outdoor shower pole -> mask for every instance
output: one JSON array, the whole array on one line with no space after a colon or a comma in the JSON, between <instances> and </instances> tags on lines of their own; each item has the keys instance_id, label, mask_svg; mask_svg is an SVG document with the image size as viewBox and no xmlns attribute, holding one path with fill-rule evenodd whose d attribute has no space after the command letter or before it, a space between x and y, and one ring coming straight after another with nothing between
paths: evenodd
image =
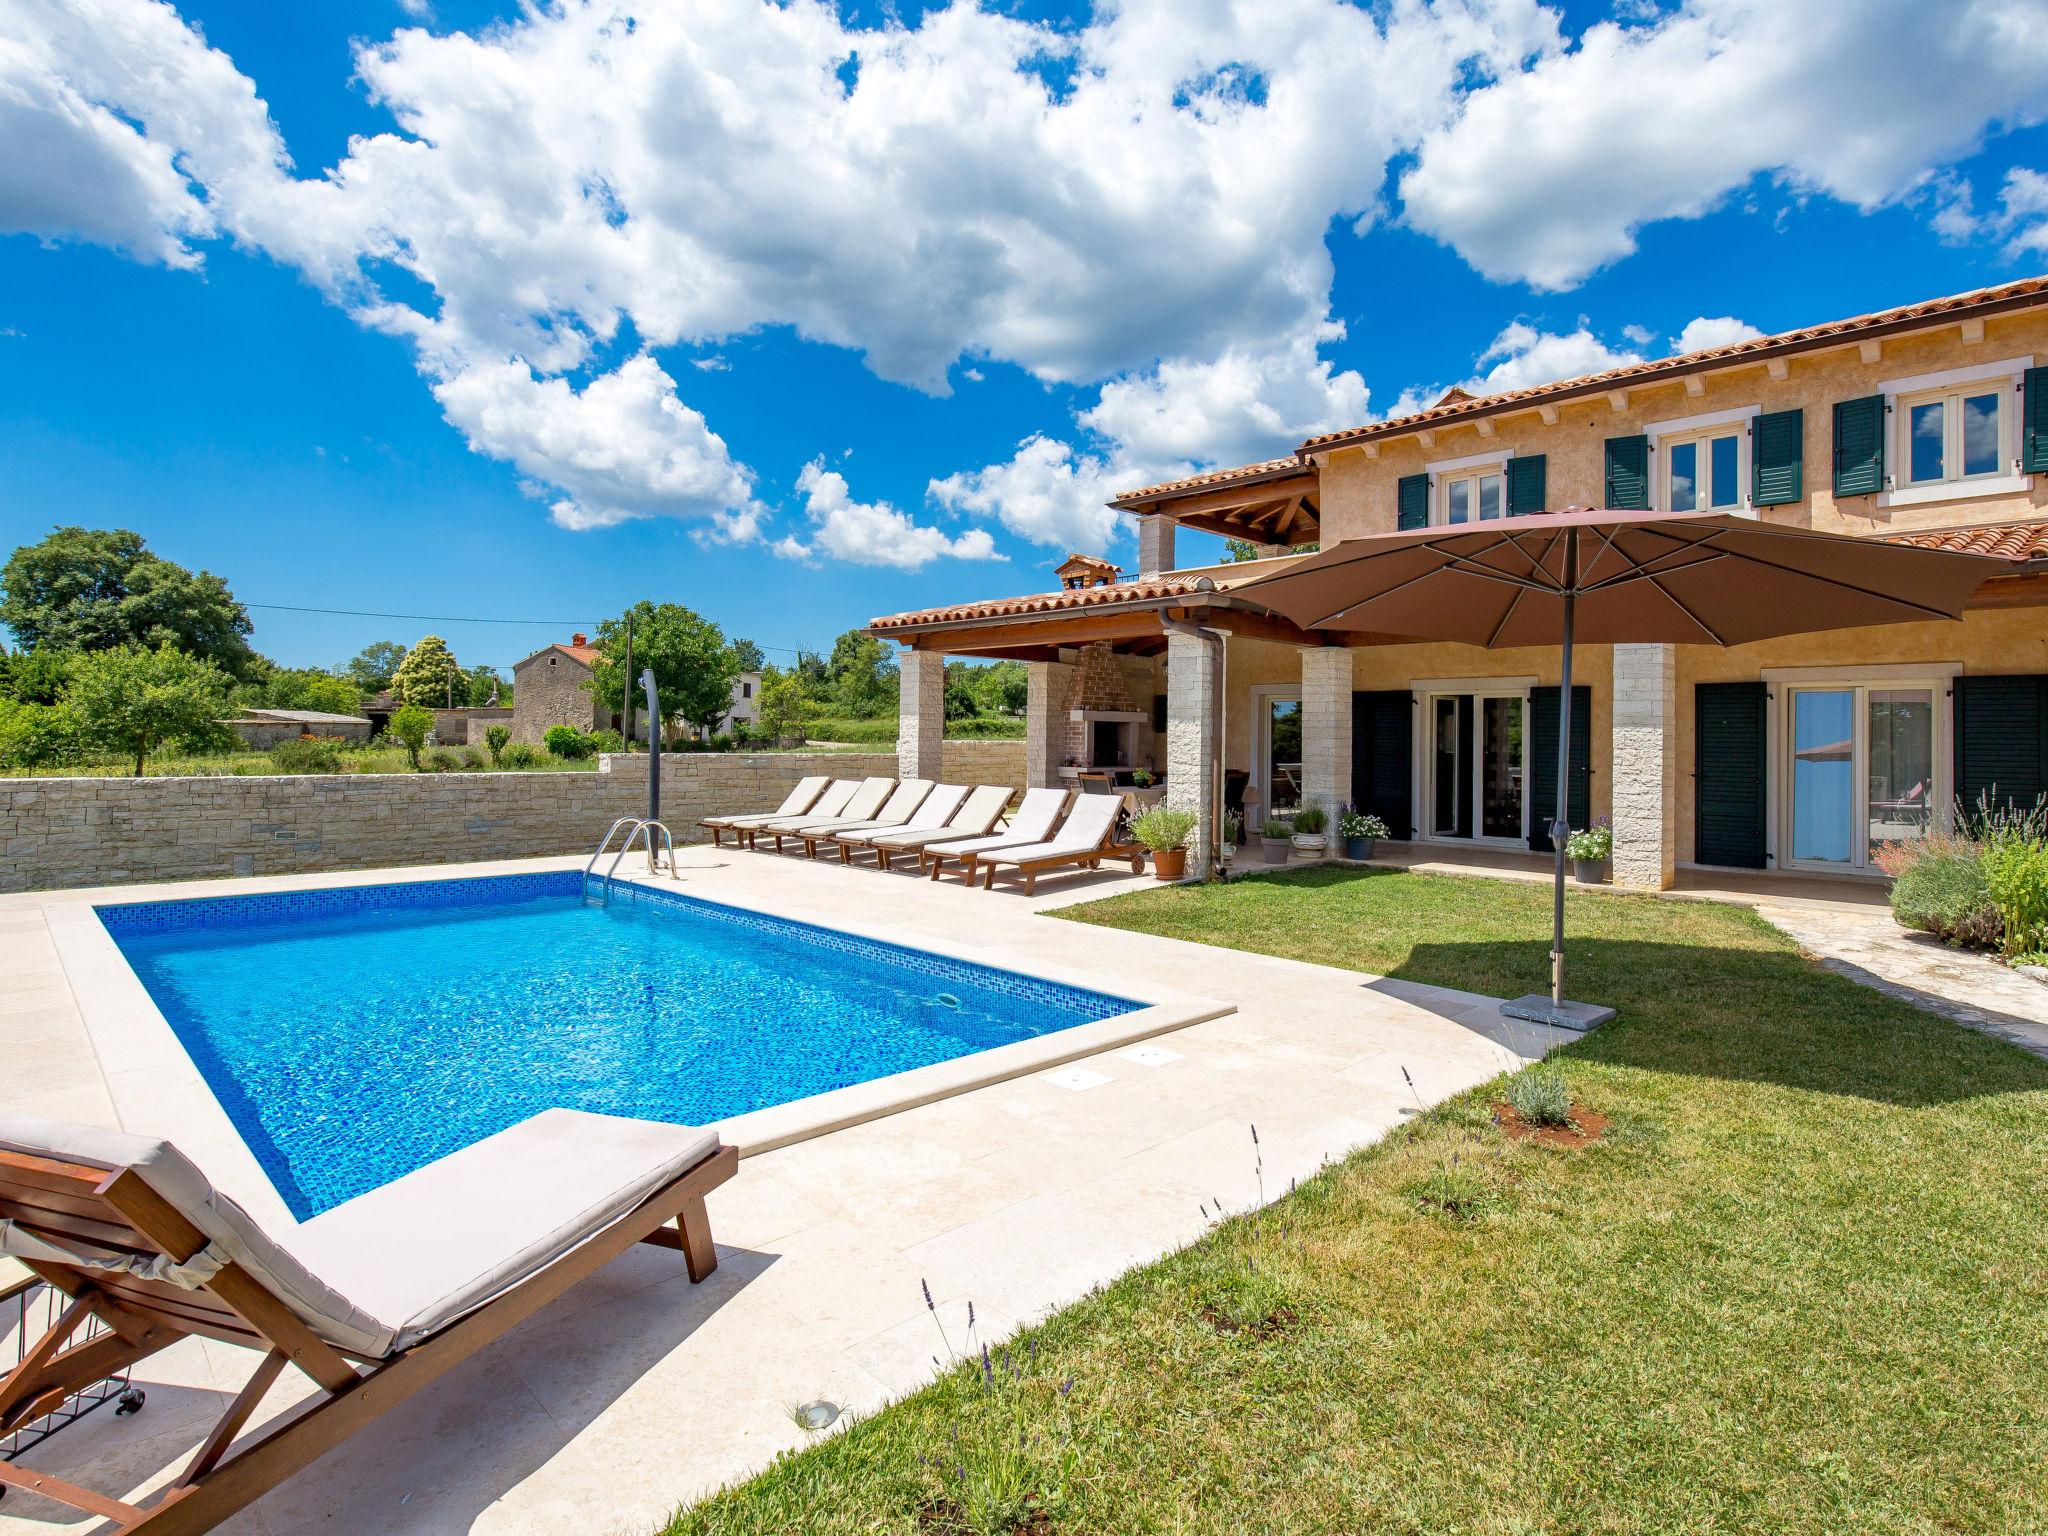
<instances>
[{"instance_id":1,"label":"outdoor shower pole","mask_svg":"<svg viewBox=\"0 0 2048 1536\"><path fill-rule=\"evenodd\" d=\"M1551 999L1555 1007L1564 1002L1564 889L1568 816L1575 602L1578 577L1577 529L1567 529L1562 591L1563 600L1562 656L1555 816L1551 831L1554 853L1553 924Z\"/></svg>"}]
</instances>

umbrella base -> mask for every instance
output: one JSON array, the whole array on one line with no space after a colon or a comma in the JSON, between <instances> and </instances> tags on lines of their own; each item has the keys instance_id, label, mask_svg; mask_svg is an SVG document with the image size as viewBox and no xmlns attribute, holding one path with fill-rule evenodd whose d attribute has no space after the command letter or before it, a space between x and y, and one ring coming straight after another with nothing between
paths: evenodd
<instances>
[{"instance_id":1,"label":"umbrella base","mask_svg":"<svg viewBox=\"0 0 2048 1536\"><path fill-rule=\"evenodd\" d=\"M1508 1016L1580 1033L1587 1032L1617 1017L1616 1010L1611 1007L1568 1000L1554 1004L1548 994L1531 994L1502 1004L1502 1012Z\"/></svg>"}]
</instances>

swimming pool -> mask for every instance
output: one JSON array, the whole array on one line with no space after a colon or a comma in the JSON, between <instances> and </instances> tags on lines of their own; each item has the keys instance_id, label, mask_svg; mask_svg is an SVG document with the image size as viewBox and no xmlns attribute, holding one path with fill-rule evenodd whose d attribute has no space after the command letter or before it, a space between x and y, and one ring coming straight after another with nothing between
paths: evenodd
<instances>
[{"instance_id":1,"label":"swimming pool","mask_svg":"<svg viewBox=\"0 0 2048 1536\"><path fill-rule=\"evenodd\" d=\"M618 885L607 906L587 901L582 873L567 871L97 907L99 918L292 1212L302 1220L553 1105L699 1125L1126 1013L1145 1004L639 885Z\"/></svg>"}]
</instances>

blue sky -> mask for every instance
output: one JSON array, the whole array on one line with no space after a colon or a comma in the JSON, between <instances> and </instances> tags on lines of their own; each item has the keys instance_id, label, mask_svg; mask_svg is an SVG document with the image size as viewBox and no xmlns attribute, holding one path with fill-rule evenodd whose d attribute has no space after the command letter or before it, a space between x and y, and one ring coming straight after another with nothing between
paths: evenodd
<instances>
[{"instance_id":1,"label":"blue sky","mask_svg":"<svg viewBox=\"0 0 2048 1536\"><path fill-rule=\"evenodd\" d=\"M1133 554L1101 495L1188 467L1287 452L1306 432L1359 423L1463 380L1509 388L1752 328L1764 332L2010 279L2048 266L2048 12L2034 0L1955 5L1917 42L1914 6L1845 3L1789 41L1756 36L1800 9L1737 0L1548 11L1522 0L1350 10L1325 0L1012 12L767 8L718 0L605 29L580 5L485 30L504 8L439 0L415 16L396 4L0 0L0 35L28 39L0 136L22 146L0 184L0 548L64 522L135 527L169 558L218 571L253 610L258 648L288 664L335 664L369 641L439 630L466 661L502 664L644 596L686 602L783 659L879 612L1045 586L1045 568L1074 544ZM284 611L289 607L548 620L536 626L428 623Z\"/></svg>"}]
</instances>

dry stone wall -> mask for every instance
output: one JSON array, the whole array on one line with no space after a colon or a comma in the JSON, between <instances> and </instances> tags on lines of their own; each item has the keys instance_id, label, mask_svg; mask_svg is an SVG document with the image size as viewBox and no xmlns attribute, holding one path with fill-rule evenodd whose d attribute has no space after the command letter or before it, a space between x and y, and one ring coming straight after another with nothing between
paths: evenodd
<instances>
[{"instance_id":1,"label":"dry stone wall","mask_svg":"<svg viewBox=\"0 0 2048 1536\"><path fill-rule=\"evenodd\" d=\"M639 813L646 803L644 755L602 758L598 771L241 777L0 779L0 891L443 863L581 852L590 849L615 817ZM694 823L714 811L771 810L804 775L895 776L894 753L667 754L662 773L662 818L680 836L699 841ZM948 773L975 782L1022 783L1021 742L949 742Z\"/></svg>"}]
</instances>

